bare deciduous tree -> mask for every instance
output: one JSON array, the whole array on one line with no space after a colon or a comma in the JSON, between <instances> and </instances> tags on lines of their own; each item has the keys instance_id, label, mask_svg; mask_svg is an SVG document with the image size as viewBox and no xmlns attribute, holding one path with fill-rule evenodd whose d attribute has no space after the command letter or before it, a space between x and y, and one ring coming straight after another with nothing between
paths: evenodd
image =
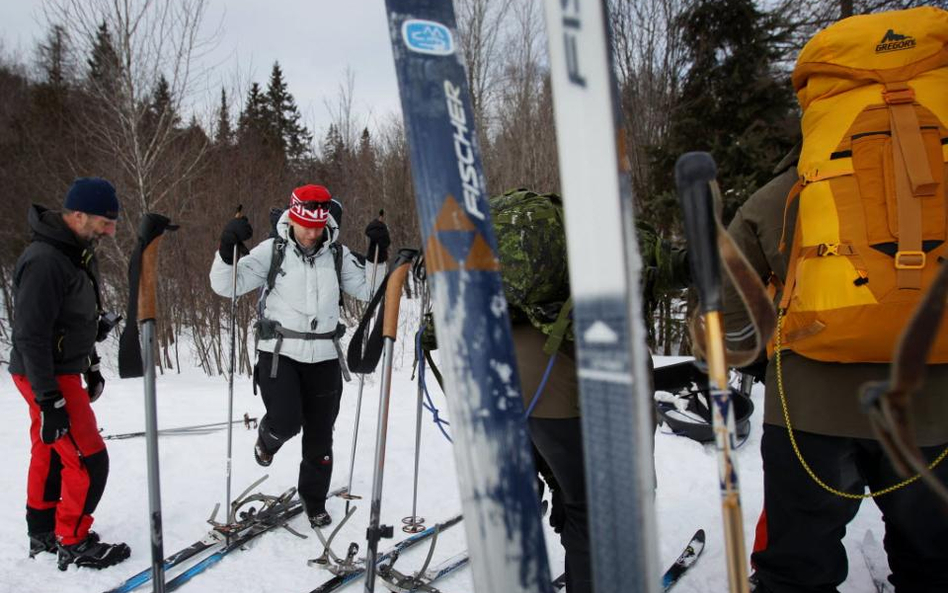
<instances>
[{"instance_id":1,"label":"bare deciduous tree","mask_svg":"<svg viewBox=\"0 0 948 593\"><path fill-rule=\"evenodd\" d=\"M114 52L115 68L104 77L87 76L85 88L99 107L86 122L86 131L96 150L117 167L127 195L134 196L138 206L130 214L135 215L152 209L167 208L166 201L193 172L201 159L204 147L200 146L193 152L171 150L181 130L174 124L192 85L194 62L205 43L200 38L202 21L206 10L206 0L129 0L121 3L108 0L52 0L47 6L46 17L50 24L60 26L84 53L91 56L102 31L107 31ZM151 109L157 82L163 79L167 84L167 100L156 113Z\"/></svg>"},{"instance_id":2,"label":"bare deciduous tree","mask_svg":"<svg viewBox=\"0 0 948 593\"><path fill-rule=\"evenodd\" d=\"M479 125L486 126L485 116L487 107L497 93L497 84L501 74L499 66L502 62L503 39L510 10L513 0L455 0L455 7L458 24L459 43L466 61L468 81L470 89L474 116Z\"/></svg>"}]
</instances>

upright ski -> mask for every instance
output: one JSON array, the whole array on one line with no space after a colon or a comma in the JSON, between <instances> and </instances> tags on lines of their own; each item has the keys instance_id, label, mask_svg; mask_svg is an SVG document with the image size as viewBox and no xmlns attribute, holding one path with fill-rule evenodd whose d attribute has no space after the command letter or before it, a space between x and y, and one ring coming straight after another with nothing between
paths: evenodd
<instances>
[{"instance_id":1,"label":"upright ski","mask_svg":"<svg viewBox=\"0 0 948 593\"><path fill-rule=\"evenodd\" d=\"M462 515L458 515L440 524L435 525L402 540L377 556L377 562L381 563L431 537L437 532L447 529L458 523L462 520ZM361 578L366 572L364 565L352 571L334 576L309 593L332 593Z\"/></svg>"},{"instance_id":2,"label":"upright ski","mask_svg":"<svg viewBox=\"0 0 948 593\"><path fill-rule=\"evenodd\" d=\"M508 315L500 274L463 59L459 48L453 4L442 0L387 0L389 25L412 166L412 172L437 333L442 358L455 441L454 450L465 517L472 525L466 530L476 591L513 593L550 592L549 568L534 482L536 476L522 419L522 403ZM639 529L638 514L629 520Z\"/></svg>"},{"instance_id":3,"label":"upright ski","mask_svg":"<svg viewBox=\"0 0 948 593\"><path fill-rule=\"evenodd\" d=\"M636 240L628 162L613 70L605 0L574 2L545 0L561 183L565 217L581 401L592 571L597 590L653 593L659 590L657 531L653 500L652 395L648 389L646 332L641 318L640 274L641 264ZM602 257L604 245L611 256Z\"/></svg>"}]
</instances>

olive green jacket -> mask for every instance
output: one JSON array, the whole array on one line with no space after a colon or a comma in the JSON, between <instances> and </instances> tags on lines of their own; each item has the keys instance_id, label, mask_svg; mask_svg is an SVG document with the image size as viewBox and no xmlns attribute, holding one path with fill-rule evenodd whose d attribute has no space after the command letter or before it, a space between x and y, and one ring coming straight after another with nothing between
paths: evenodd
<instances>
[{"instance_id":1,"label":"olive green jacket","mask_svg":"<svg viewBox=\"0 0 948 593\"><path fill-rule=\"evenodd\" d=\"M867 416L860 409L859 390L863 382L887 379L890 365L862 363L827 363L805 358L785 350L782 355L782 384L792 429L826 435L859 438L874 438ZM778 248L781 236L786 198L797 177L795 164L799 154L795 151L786 157L776 169L776 177L750 197L737 213L727 230L765 284L772 274L781 279L786 277L786 259ZM948 365L929 365L926 383L922 391L912 399L917 442L922 446L932 446L948 442ZM725 282L725 328L728 347L737 349L750 347L753 343L749 318L732 286ZM785 426L784 413L780 398L775 357L771 357L767 367L764 415L764 423Z\"/></svg>"}]
</instances>

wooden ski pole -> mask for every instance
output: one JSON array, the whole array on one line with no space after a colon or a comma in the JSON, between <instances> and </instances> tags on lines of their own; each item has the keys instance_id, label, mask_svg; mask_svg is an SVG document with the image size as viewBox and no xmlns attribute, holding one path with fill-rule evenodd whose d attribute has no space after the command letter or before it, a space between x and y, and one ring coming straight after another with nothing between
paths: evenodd
<instances>
[{"instance_id":1,"label":"wooden ski pole","mask_svg":"<svg viewBox=\"0 0 948 593\"><path fill-rule=\"evenodd\" d=\"M737 469L733 453L735 446L735 418L728 385L722 317L723 307L720 258L717 245L717 222L710 184L715 183L716 165L710 154L703 152L691 152L681 156L676 163L675 176L683 214L692 280L699 294L700 312L704 319L705 348L713 403L712 416L719 463L719 475L730 593L748 593L749 589L747 562Z\"/></svg>"},{"instance_id":2,"label":"wooden ski pole","mask_svg":"<svg viewBox=\"0 0 948 593\"><path fill-rule=\"evenodd\" d=\"M155 321L157 317L158 250L164 231L176 229L165 216L146 212L141 223L139 233L140 246L142 250L138 292L138 317L141 329L142 358L144 383L146 448L149 506L149 522L151 538L152 578L154 593L165 592L163 541L161 515L159 464L156 398L155 351Z\"/></svg>"}]
</instances>

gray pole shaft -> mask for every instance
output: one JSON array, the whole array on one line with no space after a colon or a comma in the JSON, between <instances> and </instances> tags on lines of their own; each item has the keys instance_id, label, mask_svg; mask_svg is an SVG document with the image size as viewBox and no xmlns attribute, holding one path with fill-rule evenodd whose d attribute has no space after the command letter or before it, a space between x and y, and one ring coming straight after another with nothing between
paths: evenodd
<instances>
[{"instance_id":1,"label":"gray pole shaft","mask_svg":"<svg viewBox=\"0 0 948 593\"><path fill-rule=\"evenodd\" d=\"M361 408L364 385L365 377L364 373L359 375L359 384L356 407L356 414L354 422L353 435L351 447L349 469L346 490L346 494L351 494L355 460L359 427L360 423Z\"/></svg>"},{"instance_id":2,"label":"gray pole shaft","mask_svg":"<svg viewBox=\"0 0 948 593\"><path fill-rule=\"evenodd\" d=\"M380 526L380 514L388 419L394 342L393 338L385 337L383 341L383 361L376 444L370 516L369 531L377 533ZM366 569L365 586L365 593L374 593L376 570L378 542L378 537L371 537L368 542L365 565Z\"/></svg>"},{"instance_id":3,"label":"gray pole shaft","mask_svg":"<svg viewBox=\"0 0 948 593\"><path fill-rule=\"evenodd\" d=\"M225 472L225 511L228 523L234 519L231 515L232 453L233 417L234 381L236 369L236 336L237 288L238 272L237 268L238 258L238 248L235 243L232 258L233 267L232 286L230 348L230 360L228 386L227 427L227 438Z\"/></svg>"},{"instance_id":4,"label":"gray pole shaft","mask_svg":"<svg viewBox=\"0 0 948 593\"><path fill-rule=\"evenodd\" d=\"M163 543L160 494L159 457L158 446L154 350L155 346L155 320L146 320L141 325L143 367L144 371L145 415L148 489L149 503L149 522L151 538L152 578L154 593L164 593L165 589Z\"/></svg>"},{"instance_id":5,"label":"gray pole shaft","mask_svg":"<svg viewBox=\"0 0 948 593\"><path fill-rule=\"evenodd\" d=\"M359 380L359 384L353 433L346 493L351 496L354 465L356 453L361 411L361 407L365 378L365 374L360 374ZM377 264L378 250L376 250L373 260L373 271L371 277L371 288L374 292L377 270ZM362 349L362 355L364 356L366 343L363 340ZM367 331L366 336L370 333Z\"/></svg>"},{"instance_id":6,"label":"gray pole shaft","mask_svg":"<svg viewBox=\"0 0 948 593\"><path fill-rule=\"evenodd\" d=\"M420 453L420 446L421 428L423 404L423 394L422 379L419 372L417 395L416 423L415 440L415 448L414 465L412 515L412 521L417 521L417 500Z\"/></svg>"}]
</instances>

